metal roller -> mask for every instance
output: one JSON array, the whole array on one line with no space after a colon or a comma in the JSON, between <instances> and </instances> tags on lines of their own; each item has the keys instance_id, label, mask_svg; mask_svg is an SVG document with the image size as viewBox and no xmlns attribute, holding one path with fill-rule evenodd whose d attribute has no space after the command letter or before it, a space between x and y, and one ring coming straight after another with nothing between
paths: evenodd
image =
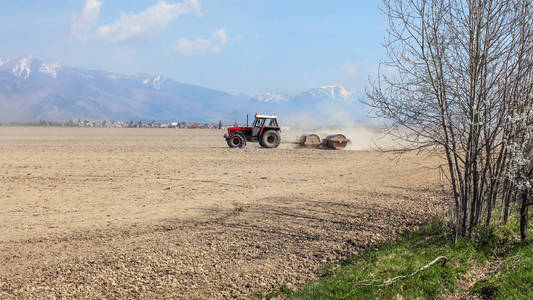
<instances>
[{"instance_id":1,"label":"metal roller","mask_svg":"<svg viewBox=\"0 0 533 300\"><path fill-rule=\"evenodd\" d=\"M328 135L323 141L323 142L328 148L336 150L340 150L345 148L346 146L350 141L350 140L346 138L347 137L341 134L335 134L333 135Z\"/></svg>"},{"instance_id":2,"label":"metal roller","mask_svg":"<svg viewBox=\"0 0 533 300\"><path fill-rule=\"evenodd\" d=\"M309 135L304 135L299 138L299 145L307 147L318 147L321 143L321 141L319 136L315 134L307 134Z\"/></svg>"}]
</instances>

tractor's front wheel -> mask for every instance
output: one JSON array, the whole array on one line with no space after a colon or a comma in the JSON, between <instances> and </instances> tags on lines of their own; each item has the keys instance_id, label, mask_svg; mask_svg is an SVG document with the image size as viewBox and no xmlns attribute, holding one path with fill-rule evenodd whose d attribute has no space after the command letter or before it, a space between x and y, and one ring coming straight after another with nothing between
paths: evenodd
<instances>
[{"instance_id":1,"label":"tractor's front wheel","mask_svg":"<svg viewBox=\"0 0 533 300\"><path fill-rule=\"evenodd\" d=\"M233 134L227 138L227 143L230 148L244 148L246 145L246 140L244 136L242 134L238 133L235 133Z\"/></svg>"},{"instance_id":2,"label":"tractor's front wheel","mask_svg":"<svg viewBox=\"0 0 533 300\"><path fill-rule=\"evenodd\" d=\"M267 130L262 136L260 140L260 145L265 148L277 148L279 145L281 141L280 135L278 131L274 130Z\"/></svg>"}]
</instances>

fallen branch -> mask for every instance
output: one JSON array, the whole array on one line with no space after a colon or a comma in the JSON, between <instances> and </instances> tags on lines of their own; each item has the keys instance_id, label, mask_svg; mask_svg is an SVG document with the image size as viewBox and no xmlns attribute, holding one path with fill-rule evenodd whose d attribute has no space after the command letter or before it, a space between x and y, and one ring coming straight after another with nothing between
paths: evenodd
<instances>
[{"instance_id":1,"label":"fallen branch","mask_svg":"<svg viewBox=\"0 0 533 300\"><path fill-rule=\"evenodd\" d=\"M434 264L441 260L443 260L442 265L444 267L448 259L444 256L439 256L432 261L425 265L420 268L414 272L408 275L404 275L396 276L396 277L381 281L382 280L369 280L364 283L356 284L359 286L373 286L371 285L380 286L387 286L392 284L396 281L401 279L405 279L413 276L420 272L425 270L427 269ZM378 284L374 284L377 282L382 282Z\"/></svg>"}]
</instances>

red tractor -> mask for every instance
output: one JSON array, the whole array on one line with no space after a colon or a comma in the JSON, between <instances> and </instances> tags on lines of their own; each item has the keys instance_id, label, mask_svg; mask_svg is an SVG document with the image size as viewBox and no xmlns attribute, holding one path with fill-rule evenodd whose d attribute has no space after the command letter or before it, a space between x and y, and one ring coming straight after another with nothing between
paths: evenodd
<instances>
[{"instance_id":1,"label":"red tractor","mask_svg":"<svg viewBox=\"0 0 533 300\"><path fill-rule=\"evenodd\" d=\"M280 132L280 128L277 122L276 116L262 115L256 114L254 121L251 127L237 126L228 128L228 134L223 135L229 147L234 148L243 148L246 146L246 142L259 142L260 145L265 148L274 148L278 147L281 141Z\"/></svg>"}]
</instances>

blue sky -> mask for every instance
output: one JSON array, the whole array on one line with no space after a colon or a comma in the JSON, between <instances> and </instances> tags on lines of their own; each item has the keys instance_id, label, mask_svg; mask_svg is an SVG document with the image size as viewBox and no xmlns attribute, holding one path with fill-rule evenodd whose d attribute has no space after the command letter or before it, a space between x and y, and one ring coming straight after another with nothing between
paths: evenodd
<instances>
[{"instance_id":1,"label":"blue sky","mask_svg":"<svg viewBox=\"0 0 533 300\"><path fill-rule=\"evenodd\" d=\"M267 92L296 93L322 85L339 84L358 93L365 87L369 73L373 74L385 53L381 45L386 30L386 20L378 8L380 1L244 0L136 0L28 0L24 1L2 1L0 13L0 35L3 41L0 47L0 57L13 59L24 55L31 55L66 65L128 74L143 73L157 73L179 81L234 93L259 94Z\"/></svg>"}]
</instances>

